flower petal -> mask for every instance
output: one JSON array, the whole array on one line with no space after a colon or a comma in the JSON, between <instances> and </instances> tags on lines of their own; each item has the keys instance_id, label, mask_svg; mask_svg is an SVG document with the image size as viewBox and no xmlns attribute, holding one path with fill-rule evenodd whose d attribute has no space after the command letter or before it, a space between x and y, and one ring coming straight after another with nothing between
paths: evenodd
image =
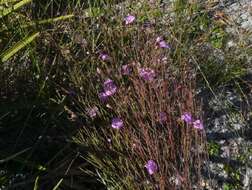
<instances>
[{"instance_id":1,"label":"flower petal","mask_svg":"<svg viewBox=\"0 0 252 190\"><path fill-rule=\"evenodd\" d=\"M131 15L127 15L124 19L126 25L133 23L135 19L135 16Z\"/></svg>"},{"instance_id":2,"label":"flower petal","mask_svg":"<svg viewBox=\"0 0 252 190\"><path fill-rule=\"evenodd\" d=\"M158 171L158 167L155 161L153 160L149 160L145 166L145 168L146 168L148 173L150 174L148 175L152 175Z\"/></svg>"},{"instance_id":3,"label":"flower petal","mask_svg":"<svg viewBox=\"0 0 252 190\"><path fill-rule=\"evenodd\" d=\"M122 119L118 118L113 118L112 121L112 125L111 123L112 128L117 129L119 129L123 127L124 125Z\"/></svg>"}]
</instances>

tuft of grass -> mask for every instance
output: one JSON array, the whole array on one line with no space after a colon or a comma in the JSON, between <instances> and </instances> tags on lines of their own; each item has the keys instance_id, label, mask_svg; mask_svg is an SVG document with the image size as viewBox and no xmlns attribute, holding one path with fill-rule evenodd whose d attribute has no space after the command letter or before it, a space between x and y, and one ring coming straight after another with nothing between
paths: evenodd
<instances>
[{"instance_id":1,"label":"tuft of grass","mask_svg":"<svg viewBox=\"0 0 252 190\"><path fill-rule=\"evenodd\" d=\"M76 94L74 100L76 106L72 107L72 111L85 122L74 140L79 145L91 147L96 153L90 152L82 155L96 170L82 169L86 172L98 177L105 186L110 189L118 188L127 189L150 189L157 188L164 189L169 186L172 190L178 187L189 190L195 183L199 188L201 179L201 170L206 156L204 134L195 130L190 125L186 125L178 118L186 111L190 112L196 117L201 118L200 105L195 99L195 87L194 68L188 62L190 57L184 48L190 47L187 37L187 31L181 34L177 30L177 23L167 23L162 26L163 31L159 31L159 28L151 25L145 28L140 16L145 14L145 21L153 20L153 12L158 12L159 8L155 7L146 2L138 6L134 4L124 8L124 14L118 16L116 10L111 10L101 18L92 18L94 27L91 34L87 32L90 36L85 35L90 43L85 49L88 57L81 60L72 67L71 81L76 89ZM102 83L110 77L118 87L118 92L104 104L98 99L98 94L102 89ZM148 83L139 78L138 71L142 68L151 68L156 72L157 78L154 82ZM154 176L149 176L144 167L149 158L158 162L159 170ZM172 48L168 50L163 50L156 46L155 41L158 36L163 36ZM111 128L111 121L113 117L121 117L124 123L123 129L117 131ZM123 19L129 13L135 15L138 20L133 24L126 27L123 23ZM88 116L87 109L96 105L99 109L99 117L93 120ZM127 63L133 71L129 76L121 76L121 67ZM111 58L107 61L100 61L98 52L107 52ZM165 112L168 119L164 124L159 123L159 112ZM161 13L155 20L163 19ZM192 37L195 42L200 35ZM107 18L111 17L116 17L113 21ZM140 10L145 7L144 13ZM85 31L85 22L82 31ZM177 179L179 184L174 183Z\"/></svg>"}]
</instances>

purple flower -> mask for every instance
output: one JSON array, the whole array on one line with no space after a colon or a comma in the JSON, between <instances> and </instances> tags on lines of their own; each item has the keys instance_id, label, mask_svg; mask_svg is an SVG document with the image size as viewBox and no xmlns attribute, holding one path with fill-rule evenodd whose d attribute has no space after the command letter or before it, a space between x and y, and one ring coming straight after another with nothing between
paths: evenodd
<instances>
[{"instance_id":1,"label":"purple flower","mask_svg":"<svg viewBox=\"0 0 252 190\"><path fill-rule=\"evenodd\" d=\"M181 120L182 120L189 124L192 123L192 117L190 113L186 112L185 113L181 115Z\"/></svg>"},{"instance_id":2,"label":"purple flower","mask_svg":"<svg viewBox=\"0 0 252 190\"><path fill-rule=\"evenodd\" d=\"M158 171L158 167L155 161L153 160L149 160L145 166L145 168L146 168L148 173L150 174L148 175L152 175Z\"/></svg>"},{"instance_id":3,"label":"purple flower","mask_svg":"<svg viewBox=\"0 0 252 190\"><path fill-rule=\"evenodd\" d=\"M158 42L160 48L170 49L169 43L168 45L164 40L162 40Z\"/></svg>"},{"instance_id":4,"label":"purple flower","mask_svg":"<svg viewBox=\"0 0 252 190\"><path fill-rule=\"evenodd\" d=\"M144 79L145 80L150 81L154 80L155 76L156 76L154 70L153 70L149 68L141 68L140 67L139 72L140 77Z\"/></svg>"},{"instance_id":5,"label":"purple flower","mask_svg":"<svg viewBox=\"0 0 252 190\"><path fill-rule=\"evenodd\" d=\"M160 48L170 49L168 48L170 48L169 44L164 41L166 40L163 40L163 38L159 36L159 37L156 38L156 42Z\"/></svg>"},{"instance_id":6,"label":"purple flower","mask_svg":"<svg viewBox=\"0 0 252 190\"><path fill-rule=\"evenodd\" d=\"M128 64L122 66L122 72L121 70L122 75L129 75L131 71L130 65Z\"/></svg>"},{"instance_id":7,"label":"purple flower","mask_svg":"<svg viewBox=\"0 0 252 190\"><path fill-rule=\"evenodd\" d=\"M99 99L104 102L107 101L107 100L109 96L104 92L102 92L98 94Z\"/></svg>"},{"instance_id":8,"label":"purple flower","mask_svg":"<svg viewBox=\"0 0 252 190\"><path fill-rule=\"evenodd\" d=\"M160 112L159 115L159 119L160 123L163 123L167 121L167 116L165 112Z\"/></svg>"},{"instance_id":9,"label":"purple flower","mask_svg":"<svg viewBox=\"0 0 252 190\"><path fill-rule=\"evenodd\" d=\"M119 129L123 127L123 121L119 118L113 118L112 121L112 126L111 124L112 128Z\"/></svg>"},{"instance_id":10,"label":"purple flower","mask_svg":"<svg viewBox=\"0 0 252 190\"><path fill-rule=\"evenodd\" d=\"M117 87L111 79L107 79L103 84L104 91L100 93L99 92L99 96L98 94L100 100L104 102L105 101L109 98L107 97L109 97L116 93L117 89Z\"/></svg>"},{"instance_id":11,"label":"purple flower","mask_svg":"<svg viewBox=\"0 0 252 190\"><path fill-rule=\"evenodd\" d=\"M97 116L98 112L98 108L95 106L91 108L89 108L88 107L87 112L89 116L89 117L94 118Z\"/></svg>"},{"instance_id":12,"label":"purple flower","mask_svg":"<svg viewBox=\"0 0 252 190\"><path fill-rule=\"evenodd\" d=\"M127 15L124 19L125 24L127 25L133 23L135 19L135 16L131 15Z\"/></svg>"},{"instance_id":13,"label":"purple flower","mask_svg":"<svg viewBox=\"0 0 252 190\"><path fill-rule=\"evenodd\" d=\"M104 92L107 96L111 96L116 93L117 89L117 87L111 79L107 79L104 83L103 85L104 91Z\"/></svg>"},{"instance_id":14,"label":"purple flower","mask_svg":"<svg viewBox=\"0 0 252 190\"><path fill-rule=\"evenodd\" d=\"M196 120L193 122L193 127L196 129L200 129L201 131L204 127L203 128L203 124L200 120Z\"/></svg>"},{"instance_id":15,"label":"purple flower","mask_svg":"<svg viewBox=\"0 0 252 190\"><path fill-rule=\"evenodd\" d=\"M101 53L99 57L100 57L101 60L105 61L109 60L109 55L105 53Z\"/></svg>"}]
</instances>

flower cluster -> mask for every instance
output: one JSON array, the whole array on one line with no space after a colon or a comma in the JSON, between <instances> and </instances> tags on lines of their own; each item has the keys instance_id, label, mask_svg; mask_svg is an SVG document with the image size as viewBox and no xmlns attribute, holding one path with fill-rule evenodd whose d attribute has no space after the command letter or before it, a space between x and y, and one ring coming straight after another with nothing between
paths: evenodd
<instances>
[{"instance_id":1,"label":"flower cluster","mask_svg":"<svg viewBox=\"0 0 252 190\"><path fill-rule=\"evenodd\" d=\"M140 68L138 72L139 72L139 76L143 79L147 81L153 81L156 75L154 70L149 68Z\"/></svg>"},{"instance_id":2,"label":"flower cluster","mask_svg":"<svg viewBox=\"0 0 252 190\"><path fill-rule=\"evenodd\" d=\"M110 97L117 93L117 87L112 79L108 79L104 81L103 86L103 91L99 93L99 97L101 101L105 101ZM149 82L154 81L157 75L156 76L155 70L149 67L138 67L138 76L142 79ZM192 125L196 129L203 129L203 124L199 119L195 120L193 120L192 116L190 113L186 112L181 115L181 120L182 120L188 124ZM146 164L144 166L146 169L149 175L152 175L158 172L158 164L153 160L148 160ZM124 122L122 118L118 117L113 117L111 123L111 127L118 130L124 128ZM157 47L165 49L170 49L170 45L161 37L157 37L155 43ZM132 68L130 64L125 64L121 66L121 74L126 76L131 74L132 70ZM161 124L164 124L168 120L166 112L160 112L158 116L158 119ZM132 15L127 15L124 19L125 26L131 24L135 21L136 17ZM87 110L88 114L91 118L95 118L98 112L98 107L94 107ZM101 53L99 57L102 61L106 61L110 59L109 55L106 53ZM110 144L113 140L109 138L107 140Z\"/></svg>"},{"instance_id":3,"label":"flower cluster","mask_svg":"<svg viewBox=\"0 0 252 190\"><path fill-rule=\"evenodd\" d=\"M105 101L109 98L107 97L109 97L115 94L117 90L117 86L115 84L111 79L108 79L104 82L103 87L104 91L100 93L99 92L99 96L100 100Z\"/></svg>"},{"instance_id":4,"label":"flower cluster","mask_svg":"<svg viewBox=\"0 0 252 190\"><path fill-rule=\"evenodd\" d=\"M200 129L201 131L204 127L203 124L199 119L195 120L193 120L192 115L190 113L186 112L181 115L181 120L185 121L187 124L192 124L195 129Z\"/></svg>"}]
</instances>

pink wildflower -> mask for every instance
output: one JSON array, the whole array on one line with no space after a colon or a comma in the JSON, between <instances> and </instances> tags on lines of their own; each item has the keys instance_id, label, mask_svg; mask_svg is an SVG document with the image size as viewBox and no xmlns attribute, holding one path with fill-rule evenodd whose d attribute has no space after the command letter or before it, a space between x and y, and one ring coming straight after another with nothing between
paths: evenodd
<instances>
[{"instance_id":1,"label":"pink wildflower","mask_svg":"<svg viewBox=\"0 0 252 190\"><path fill-rule=\"evenodd\" d=\"M100 95L98 95L101 101L106 101L108 98L109 97L116 93L117 89L117 87L111 79L107 79L104 83L103 85L104 91L100 93L98 94Z\"/></svg>"},{"instance_id":2,"label":"pink wildflower","mask_svg":"<svg viewBox=\"0 0 252 190\"><path fill-rule=\"evenodd\" d=\"M123 127L123 123L122 119L118 118L113 118L112 121L112 126L111 124L112 128L119 129Z\"/></svg>"},{"instance_id":3,"label":"pink wildflower","mask_svg":"<svg viewBox=\"0 0 252 190\"><path fill-rule=\"evenodd\" d=\"M135 19L135 16L131 15L127 15L124 19L125 24L127 25L133 23Z\"/></svg>"},{"instance_id":4,"label":"pink wildflower","mask_svg":"<svg viewBox=\"0 0 252 190\"><path fill-rule=\"evenodd\" d=\"M97 116L98 112L98 109L95 105L94 107L87 109L87 114L88 112L89 117L94 118Z\"/></svg>"},{"instance_id":5,"label":"pink wildflower","mask_svg":"<svg viewBox=\"0 0 252 190\"><path fill-rule=\"evenodd\" d=\"M155 76L156 76L154 70L153 70L149 68L141 68L140 67L139 72L140 77L147 81L151 81L154 80Z\"/></svg>"},{"instance_id":6,"label":"pink wildflower","mask_svg":"<svg viewBox=\"0 0 252 190\"><path fill-rule=\"evenodd\" d=\"M203 124L200 120L196 120L193 122L193 127L196 129L200 129L201 131L204 127L203 128Z\"/></svg>"},{"instance_id":7,"label":"pink wildflower","mask_svg":"<svg viewBox=\"0 0 252 190\"><path fill-rule=\"evenodd\" d=\"M148 175L152 175L158 171L158 167L155 161L153 160L149 160L145 166L145 168L146 168L148 173L150 174Z\"/></svg>"},{"instance_id":8,"label":"pink wildflower","mask_svg":"<svg viewBox=\"0 0 252 190\"><path fill-rule=\"evenodd\" d=\"M164 39L163 41L163 38L159 36L159 37L156 38L156 42L160 48L162 48L169 49L170 47L170 46L167 42L166 43Z\"/></svg>"},{"instance_id":9,"label":"pink wildflower","mask_svg":"<svg viewBox=\"0 0 252 190\"><path fill-rule=\"evenodd\" d=\"M190 113L186 112L185 113L181 115L181 120L182 120L189 124L192 123L192 117Z\"/></svg>"},{"instance_id":10,"label":"pink wildflower","mask_svg":"<svg viewBox=\"0 0 252 190\"><path fill-rule=\"evenodd\" d=\"M163 40L159 42L159 47L162 48L169 49L170 48L169 44L168 44Z\"/></svg>"},{"instance_id":11,"label":"pink wildflower","mask_svg":"<svg viewBox=\"0 0 252 190\"><path fill-rule=\"evenodd\" d=\"M108 99L109 96L104 92L102 92L98 94L99 99L104 102Z\"/></svg>"},{"instance_id":12,"label":"pink wildflower","mask_svg":"<svg viewBox=\"0 0 252 190\"><path fill-rule=\"evenodd\" d=\"M117 89L116 85L114 83L111 79L107 79L104 83L103 85L104 91L107 96L110 96L116 93Z\"/></svg>"},{"instance_id":13,"label":"pink wildflower","mask_svg":"<svg viewBox=\"0 0 252 190\"><path fill-rule=\"evenodd\" d=\"M99 56L102 61L106 61L109 60L109 55L105 53L101 53L100 56Z\"/></svg>"},{"instance_id":14,"label":"pink wildflower","mask_svg":"<svg viewBox=\"0 0 252 190\"><path fill-rule=\"evenodd\" d=\"M130 65L128 64L122 66L122 72L121 70L122 75L129 75L131 71Z\"/></svg>"}]
</instances>

